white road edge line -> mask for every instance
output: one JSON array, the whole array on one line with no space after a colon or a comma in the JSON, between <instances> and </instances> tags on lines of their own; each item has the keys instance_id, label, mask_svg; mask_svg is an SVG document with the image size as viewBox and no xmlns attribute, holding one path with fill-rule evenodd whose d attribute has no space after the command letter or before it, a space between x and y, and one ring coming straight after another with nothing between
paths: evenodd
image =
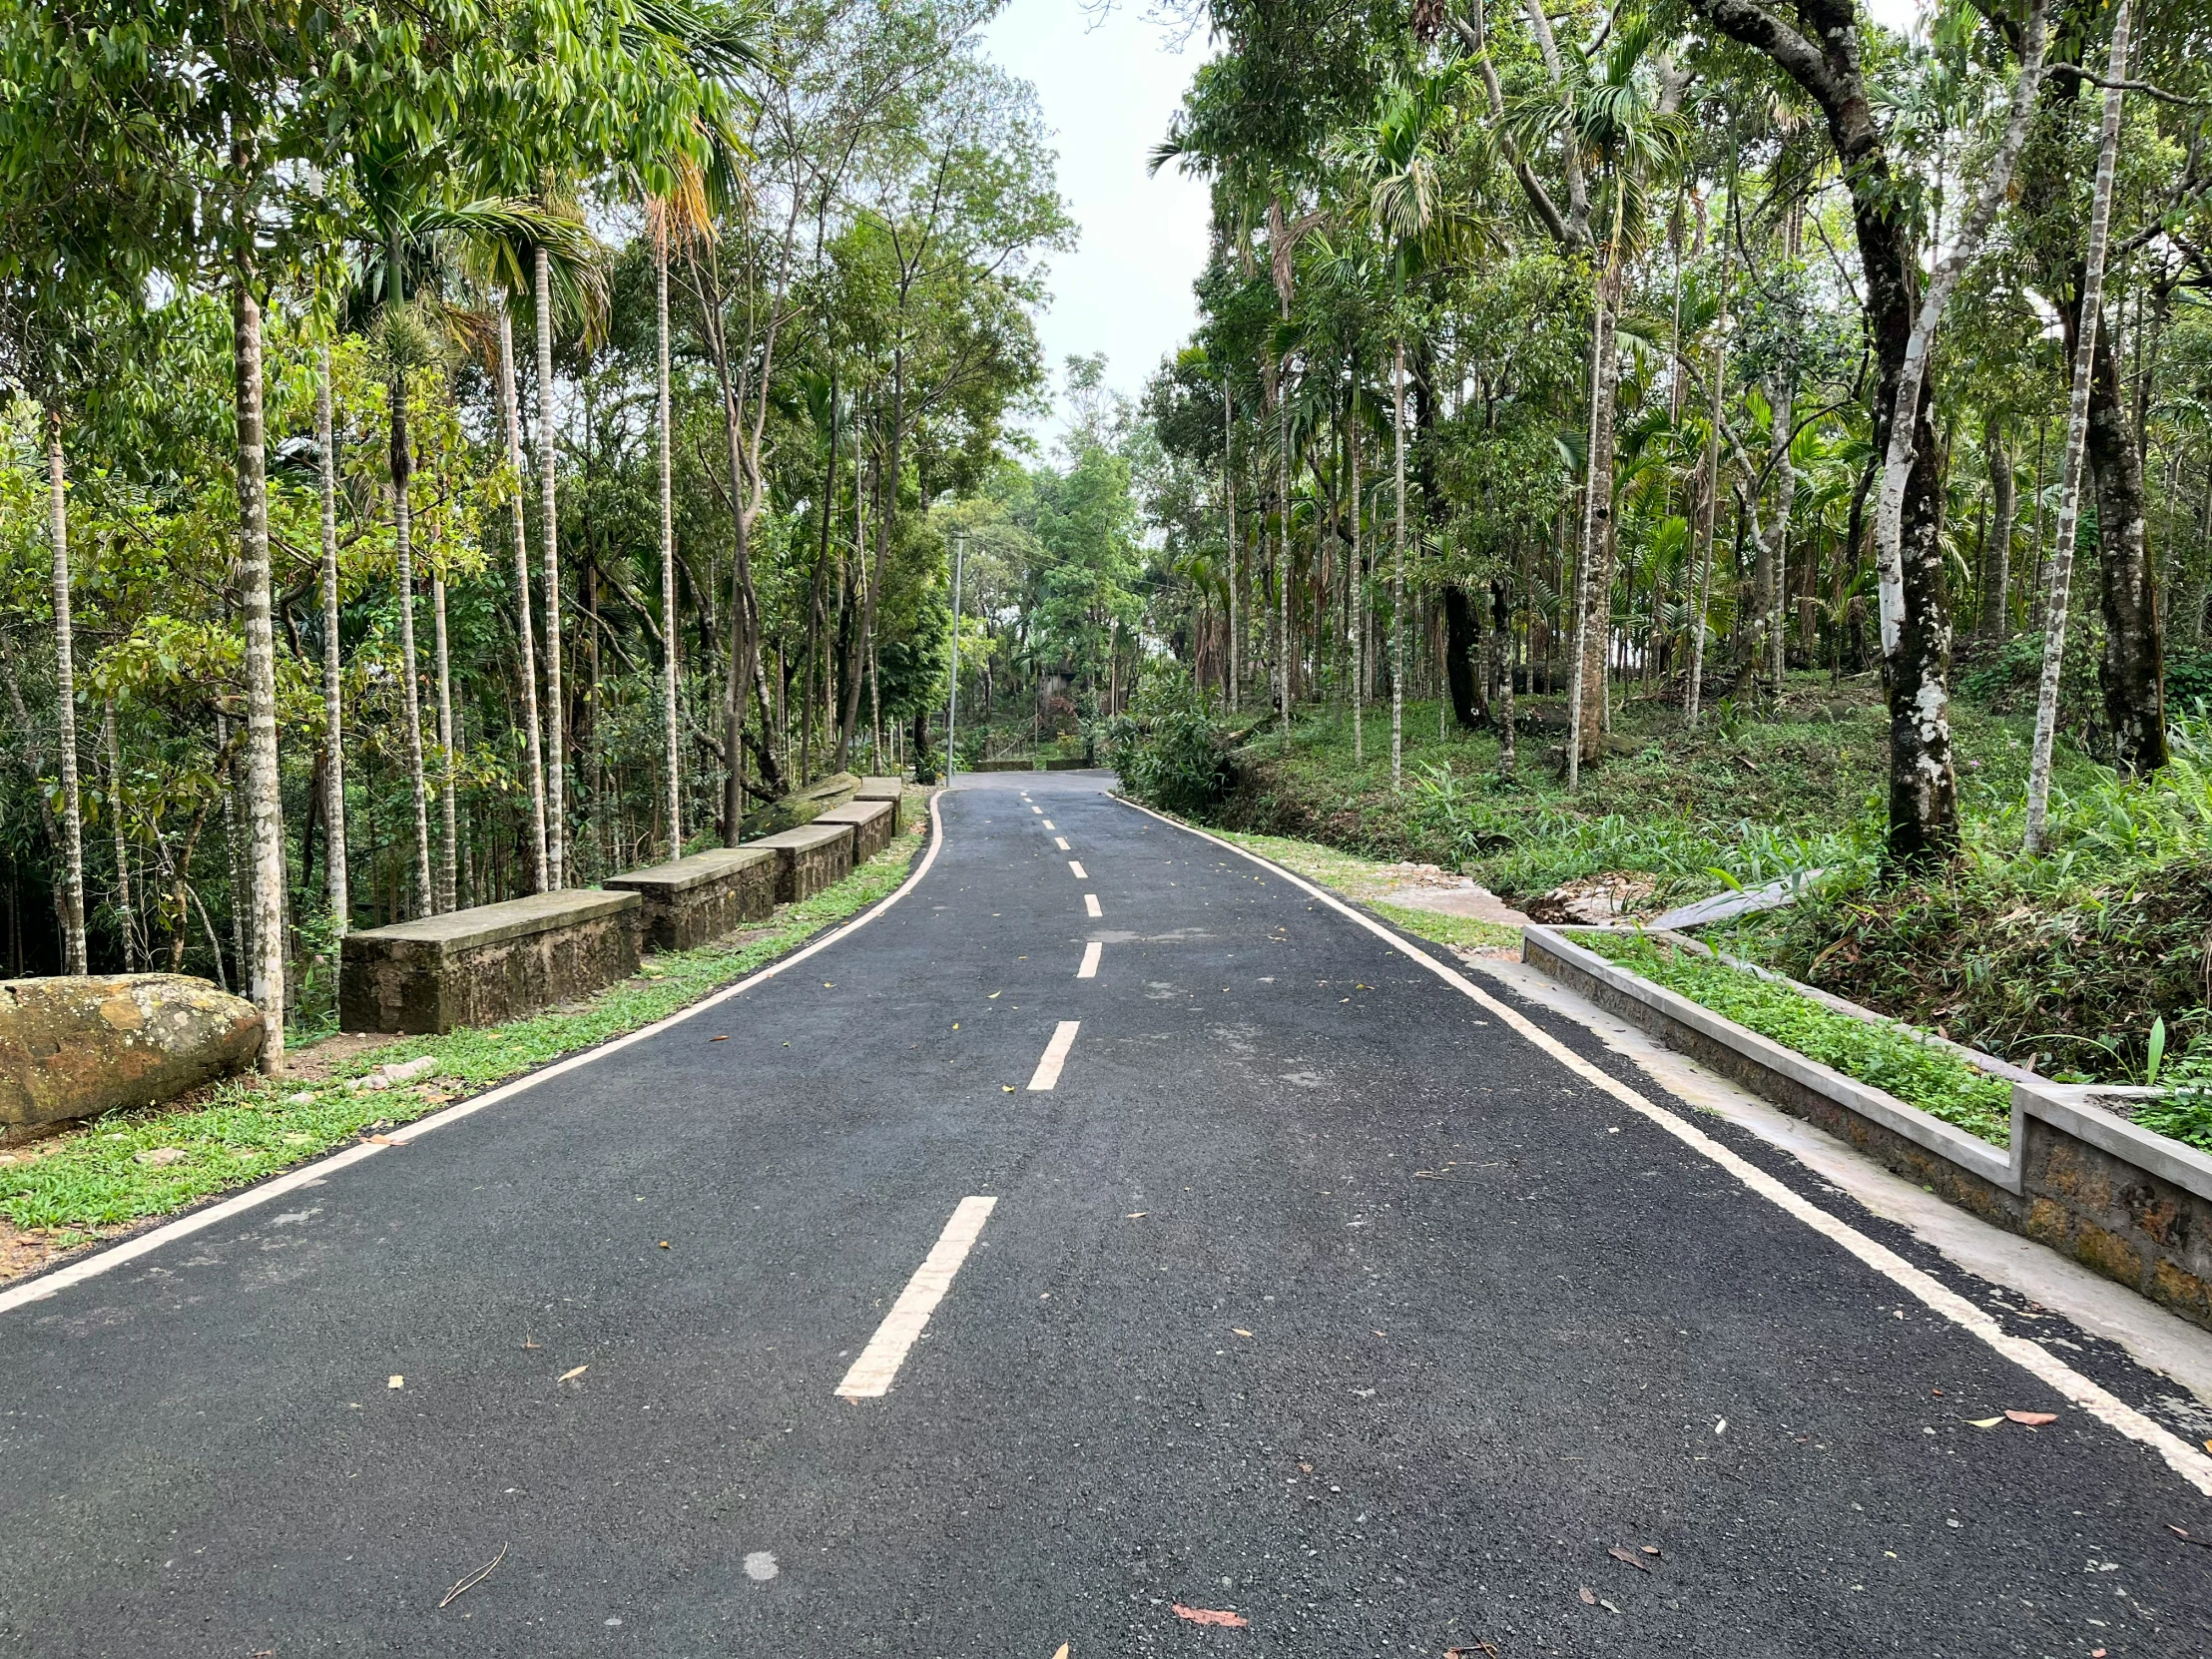
<instances>
[{"instance_id":1,"label":"white road edge line","mask_svg":"<svg viewBox=\"0 0 2212 1659\"><path fill-rule=\"evenodd\" d=\"M900 1367L971 1250L998 1199L991 1196L969 1196L960 1202L926 1259L916 1271L834 1392L845 1399L877 1398L886 1393Z\"/></svg>"},{"instance_id":2,"label":"white road edge line","mask_svg":"<svg viewBox=\"0 0 2212 1659\"><path fill-rule=\"evenodd\" d=\"M1027 1086L1028 1092L1049 1091L1055 1088L1080 1024L1078 1020L1059 1021Z\"/></svg>"},{"instance_id":3,"label":"white road edge line","mask_svg":"<svg viewBox=\"0 0 2212 1659\"><path fill-rule=\"evenodd\" d=\"M919 863L896 889L858 916L797 952L662 1019L387 1133L383 1143L361 1142L253 1187L225 1201L194 1212L31 1281L0 1292L0 1314L42 1300L302 1187L313 1185L344 1167L412 1140L662 1033L794 967L840 940L896 904L927 874L944 840L938 795L931 796L932 836Z\"/></svg>"},{"instance_id":4,"label":"white road edge line","mask_svg":"<svg viewBox=\"0 0 2212 1659\"><path fill-rule=\"evenodd\" d=\"M2201 1493L2212 1497L2212 1459L2031 1341L2007 1334L1990 1316L1900 1256L1814 1204L1718 1142L1573 1051L1457 971L1303 877L1263 856L1115 795L1123 804L1266 867L1429 969L1562 1064L1738 1178L1748 1188L1824 1236L2119 1433L2151 1449Z\"/></svg>"},{"instance_id":5,"label":"white road edge line","mask_svg":"<svg viewBox=\"0 0 2212 1659\"><path fill-rule=\"evenodd\" d=\"M1069 859L1069 866L1075 877L1080 880L1087 879L1087 874L1081 862L1077 860Z\"/></svg>"},{"instance_id":6,"label":"white road edge line","mask_svg":"<svg viewBox=\"0 0 2212 1659\"><path fill-rule=\"evenodd\" d=\"M1076 977L1083 979L1094 978L1100 965L1103 945L1101 941L1094 940L1086 943L1081 961Z\"/></svg>"},{"instance_id":7,"label":"white road edge line","mask_svg":"<svg viewBox=\"0 0 2212 1659\"><path fill-rule=\"evenodd\" d=\"M1091 918L1102 918L1102 912L1099 901L1095 893L1085 893L1086 914Z\"/></svg>"}]
</instances>

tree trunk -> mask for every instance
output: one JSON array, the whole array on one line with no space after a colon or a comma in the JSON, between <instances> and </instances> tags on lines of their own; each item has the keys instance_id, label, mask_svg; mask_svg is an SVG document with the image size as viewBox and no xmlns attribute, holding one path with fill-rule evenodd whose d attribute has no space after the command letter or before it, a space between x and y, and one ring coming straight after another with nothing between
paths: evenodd
<instances>
[{"instance_id":1,"label":"tree trunk","mask_svg":"<svg viewBox=\"0 0 2212 1659\"><path fill-rule=\"evenodd\" d=\"M1790 429L1794 418L1794 376L1785 368L1770 383L1769 397L1772 419L1769 458L1770 481L1775 493L1775 511L1758 546L1754 583L1756 622L1748 634L1748 668L1755 677L1763 665L1771 676L1778 696L1782 688L1781 604L1785 582L1784 565L1788 530L1795 491L1789 452ZM1762 648L1768 662L1761 665Z\"/></svg>"},{"instance_id":2,"label":"tree trunk","mask_svg":"<svg viewBox=\"0 0 2212 1659\"><path fill-rule=\"evenodd\" d=\"M681 858L683 849L680 726L680 675L682 638L678 622L673 515L670 337L668 282L668 221L665 206L656 206L653 225L657 312L658 478L661 539L665 722L665 774L670 861Z\"/></svg>"},{"instance_id":3,"label":"tree trunk","mask_svg":"<svg viewBox=\"0 0 2212 1659\"><path fill-rule=\"evenodd\" d=\"M406 724L405 747L409 773L418 902L424 914L435 914L438 909L430 859L425 762L422 744L412 566L411 463L405 370L394 366L389 388L389 468L391 485L402 670L402 701Z\"/></svg>"},{"instance_id":4,"label":"tree trunk","mask_svg":"<svg viewBox=\"0 0 2212 1659\"><path fill-rule=\"evenodd\" d=\"M535 318L542 555L545 611L545 681L547 728L545 735L546 826L545 886L549 891L564 886L566 875L565 776L567 761L567 715L562 689L561 589L558 544L555 412L549 261L546 249L534 249L534 302Z\"/></svg>"},{"instance_id":5,"label":"tree trunk","mask_svg":"<svg viewBox=\"0 0 2212 1659\"><path fill-rule=\"evenodd\" d=\"M108 810L116 870L116 901L126 972L138 971L140 956L137 944L136 912L133 905L129 855L123 813L123 771L115 721L115 706L112 698L105 701L103 709L103 745L109 770Z\"/></svg>"},{"instance_id":6,"label":"tree trunk","mask_svg":"<svg viewBox=\"0 0 2212 1659\"><path fill-rule=\"evenodd\" d=\"M2169 758L2165 731L2163 647L2155 565L2148 552L2142 453L2123 403L2109 331L2099 326L2090 388L2086 448L2096 488L2102 575L2100 597L2105 636L2098 675L2116 764L2122 775L2143 776L2165 766Z\"/></svg>"},{"instance_id":7,"label":"tree trunk","mask_svg":"<svg viewBox=\"0 0 2212 1659\"><path fill-rule=\"evenodd\" d=\"M1475 604L1458 584L1447 582L1442 593L1444 625L1444 667L1452 713L1460 728L1472 731L1481 725L1477 707L1479 696L1470 653L1475 649L1480 631Z\"/></svg>"},{"instance_id":8,"label":"tree trunk","mask_svg":"<svg viewBox=\"0 0 2212 1659\"><path fill-rule=\"evenodd\" d=\"M1237 645L1240 618L1238 589L1240 532L1237 518L1233 445L1234 423L1232 382L1224 373L1224 484L1227 520L1228 600L1227 700L1230 713L1238 712L1240 703L1239 653Z\"/></svg>"},{"instance_id":9,"label":"tree trunk","mask_svg":"<svg viewBox=\"0 0 2212 1659\"><path fill-rule=\"evenodd\" d=\"M1357 395L1355 391L1352 417L1348 424L1351 523L1350 578L1353 590L1353 619L1352 709L1356 767L1364 768L1363 712L1366 695L1367 574L1364 562L1362 531L1363 504L1360 465L1360 430Z\"/></svg>"},{"instance_id":10,"label":"tree trunk","mask_svg":"<svg viewBox=\"0 0 2212 1659\"><path fill-rule=\"evenodd\" d=\"M1591 396L1582 542L1575 583L1575 657L1571 678L1567 788L1578 789L1580 766L1597 758L1602 735L1611 608L1612 548L1611 528L1614 444L1614 396L1618 371L1617 332L1621 272L1617 242L1598 280L1591 352Z\"/></svg>"},{"instance_id":11,"label":"tree trunk","mask_svg":"<svg viewBox=\"0 0 2212 1659\"><path fill-rule=\"evenodd\" d=\"M64 876L61 909L65 973L79 975L89 973L84 878L81 791L78 766L74 679L74 649L67 521L67 478L59 409L47 413L47 458L53 607L55 623L59 771L63 797L62 841Z\"/></svg>"},{"instance_id":12,"label":"tree trunk","mask_svg":"<svg viewBox=\"0 0 2212 1659\"><path fill-rule=\"evenodd\" d=\"M1406 510L1405 401L1404 344L1400 335L1394 349L1393 414L1395 510L1392 585L1391 644L1391 778L1393 791L1402 787L1403 628L1404 547Z\"/></svg>"},{"instance_id":13,"label":"tree trunk","mask_svg":"<svg viewBox=\"0 0 2212 1659\"><path fill-rule=\"evenodd\" d=\"M262 1010L265 1034L259 1063L265 1075L281 1076L284 1069L285 962L284 957L284 836L277 742L263 403L262 315L247 269L232 273L238 499L241 516L239 579L244 614L247 711L247 785L253 928L251 958L244 975L248 994Z\"/></svg>"},{"instance_id":14,"label":"tree trunk","mask_svg":"<svg viewBox=\"0 0 2212 1659\"><path fill-rule=\"evenodd\" d=\"M1290 739L1292 683L1291 593L1293 562L1291 543L1290 478L1291 465L1287 390L1282 381L1287 363L1277 364L1276 408L1278 423L1278 498L1280 567L1278 572L1277 687L1283 741L1287 752ZM1286 297L1285 318L1288 314Z\"/></svg>"},{"instance_id":15,"label":"tree trunk","mask_svg":"<svg viewBox=\"0 0 2212 1659\"><path fill-rule=\"evenodd\" d=\"M2102 314L2102 290L2121 122L2131 0L2121 0L2115 15L2092 205L2074 314L2071 385L2055 543L2050 554L2045 614L2044 649L2027 793L2025 845L2030 854L2039 850L2044 836L2061 668L2068 620L2071 570L2075 549L2082 469L2088 437L2089 411Z\"/></svg>"},{"instance_id":16,"label":"tree trunk","mask_svg":"<svg viewBox=\"0 0 2212 1659\"><path fill-rule=\"evenodd\" d=\"M458 837L454 735L445 583L441 576L432 576L434 643L437 676L436 705L440 766L441 837L438 904L442 913L457 909Z\"/></svg>"},{"instance_id":17,"label":"tree trunk","mask_svg":"<svg viewBox=\"0 0 2212 1659\"><path fill-rule=\"evenodd\" d=\"M1992 413L1986 425L1985 447L1991 482L1992 523L1983 556L1983 586L1979 632L1985 640L2000 646L2009 639L2010 548L2016 516L2016 485L2002 420Z\"/></svg>"},{"instance_id":18,"label":"tree trunk","mask_svg":"<svg viewBox=\"0 0 2212 1659\"><path fill-rule=\"evenodd\" d=\"M333 936L342 939L349 925L350 903L344 794L342 665L340 651L335 445L330 344L326 339L319 345L316 404L320 521L323 689L326 725L323 804L327 894Z\"/></svg>"},{"instance_id":19,"label":"tree trunk","mask_svg":"<svg viewBox=\"0 0 2212 1659\"><path fill-rule=\"evenodd\" d=\"M512 520L521 699L526 741L526 764L531 795L531 877L534 892L550 891L546 789L537 685L537 665L527 551L523 487L525 472L520 435L510 311L503 294L499 302L500 390L509 465L517 492L512 504Z\"/></svg>"},{"instance_id":20,"label":"tree trunk","mask_svg":"<svg viewBox=\"0 0 2212 1659\"><path fill-rule=\"evenodd\" d=\"M1515 697L1511 615L1505 581L1499 580L1492 585L1493 615L1497 662L1502 666L1498 697L1498 714L1500 741L1498 763L1500 776L1509 780L1514 776L1517 765L1515 719Z\"/></svg>"}]
</instances>

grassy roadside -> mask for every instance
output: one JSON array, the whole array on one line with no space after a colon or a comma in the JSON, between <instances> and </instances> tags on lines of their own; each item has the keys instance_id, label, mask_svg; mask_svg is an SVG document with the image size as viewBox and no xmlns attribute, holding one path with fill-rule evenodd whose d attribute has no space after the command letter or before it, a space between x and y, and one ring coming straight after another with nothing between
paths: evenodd
<instances>
[{"instance_id":1,"label":"grassy roadside","mask_svg":"<svg viewBox=\"0 0 2212 1659\"><path fill-rule=\"evenodd\" d=\"M19 1233L0 1262L1 1277L116 1230L265 1178L378 1128L404 1123L539 1066L658 1020L781 957L886 895L904 879L927 834L926 818L844 880L806 901L781 907L767 923L709 947L648 957L638 975L585 1000L500 1026L403 1039L337 1064L330 1077L309 1087L285 1080L234 1079L202 1093L188 1103L109 1115L69 1134L0 1154L0 1215ZM374 1068L431 1055L437 1063L420 1083L373 1092L345 1086Z\"/></svg>"}]
</instances>

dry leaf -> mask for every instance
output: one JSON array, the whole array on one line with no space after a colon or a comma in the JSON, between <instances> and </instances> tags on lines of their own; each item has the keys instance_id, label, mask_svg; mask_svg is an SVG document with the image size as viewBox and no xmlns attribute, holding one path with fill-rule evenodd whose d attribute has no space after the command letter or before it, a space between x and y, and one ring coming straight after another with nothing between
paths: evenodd
<instances>
[{"instance_id":1,"label":"dry leaf","mask_svg":"<svg viewBox=\"0 0 2212 1659\"><path fill-rule=\"evenodd\" d=\"M1608 1555L1615 1559L1647 1573L1654 1570L1636 1554L1621 1546L1610 1546L1607 1551Z\"/></svg>"},{"instance_id":2,"label":"dry leaf","mask_svg":"<svg viewBox=\"0 0 2212 1659\"><path fill-rule=\"evenodd\" d=\"M2010 1420L2028 1426L2043 1426L2057 1421L2055 1412L2028 1411L2008 1408L2003 1415Z\"/></svg>"},{"instance_id":3,"label":"dry leaf","mask_svg":"<svg viewBox=\"0 0 2212 1659\"><path fill-rule=\"evenodd\" d=\"M1583 1604L1593 1606L1597 1604L1597 1597L1588 1587L1584 1586L1578 1588L1578 1596Z\"/></svg>"},{"instance_id":4,"label":"dry leaf","mask_svg":"<svg viewBox=\"0 0 2212 1659\"><path fill-rule=\"evenodd\" d=\"M711 1042L720 1042L729 1040L728 1034L721 1034L710 1039Z\"/></svg>"},{"instance_id":5,"label":"dry leaf","mask_svg":"<svg viewBox=\"0 0 2212 1659\"><path fill-rule=\"evenodd\" d=\"M1251 1331L1240 1328L1233 1328L1233 1334L1241 1338L1251 1339L1255 1335Z\"/></svg>"},{"instance_id":6,"label":"dry leaf","mask_svg":"<svg viewBox=\"0 0 2212 1659\"><path fill-rule=\"evenodd\" d=\"M669 1240L659 1241L658 1248L665 1250L671 1249L671 1244Z\"/></svg>"},{"instance_id":7,"label":"dry leaf","mask_svg":"<svg viewBox=\"0 0 2212 1659\"><path fill-rule=\"evenodd\" d=\"M387 1389L401 1389L404 1384L403 1375L390 1375L387 1383Z\"/></svg>"},{"instance_id":8,"label":"dry leaf","mask_svg":"<svg viewBox=\"0 0 2212 1659\"><path fill-rule=\"evenodd\" d=\"M403 1144L389 1135L374 1133L363 1138L368 1142L374 1144L391 1146Z\"/></svg>"},{"instance_id":9,"label":"dry leaf","mask_svg":"<svg viewBox=\"0 0 2212 1659\"><path fill-rule=\"evenodd\" d=\"M497 1555L485 1565L462 1579L449 1589L437 1605L441 1609L468 1590L483 1582L504 1558L508 1545L503 1542Z\"/></svg>"},{"instance_id":10,"label":"dry leaf","mask_svg":"<svg viewBox=\"0 0 2212 1659\"><path fill-rule=\"evenodd\" d=\"M2199 1547L2212 1548L2212 1540L2195 1537L2184 1528L2168 1523L2167 1529L2178 1538Z\"/></svg>"},{"instance_id":11,"label":"dry leaf","mask_svg":"<svg viewBox=\"0 0 2212 1659\"><path fill-rule=\"evenodd\" d=\"M1052 1659L1069 1659L1070 1653L1070 1644L1064 1641L1054 1654Z\"/></svg>"},{"instance_id":12,"label":"dry leaf","mask_svg":"<svg viewBox=\"0 0 2212 1659\"><path fill-rule=\"evenodd\" d=\"M1192 1608L1176 1602L1172 1608L1176 1614L1187 1621L1199 1624L1242 1628L1249 1626L1249 1620L1231 1611Z\"/></svg>"},{"instance_id":13,"label":"dry leaf","mask_svg":"<svg viewBox=\"0 0 2212 1659\"><path fill-rule=\"evenodd\" d=\"M1644 1554L1659 1558L1663 1554L1660 1546L1652 1545L1640 1546Z\"/></svg>"},{"instance_id":14,"label":"dry leaf","mask_svg":"<svg viewBox=\"0 0 2212 1659\"><path fill-rule=\"evenodd\" d=\"M1968 1419L1969 1425L1984 1429L1992 1428L1998 1425L2005 1419L2000 1415L1977 1419Z\"/></svg>"},{"instance_id":15,"label":"dry leaf","mask_svg":"<svg viewBox=\"0 0 2212 1659\"><path fill-rule=\"evenodd\" d=\"M588 1363L579 1366L562 1375L557 1381L562 1383L570 1382L584 1374L588 1369Z\"/></svg>"},{"instance_id":16,"label":"dry leaf","mask_svg":"<svg viewBox=\"0 0 2212 1659\"><path fill-rule=\"evenodd\" d=\"M1141 1211L1127 1214L1124 1219L1142 1219L1147 1216L1148 1212Z\"/></svg>"}]
</instances>

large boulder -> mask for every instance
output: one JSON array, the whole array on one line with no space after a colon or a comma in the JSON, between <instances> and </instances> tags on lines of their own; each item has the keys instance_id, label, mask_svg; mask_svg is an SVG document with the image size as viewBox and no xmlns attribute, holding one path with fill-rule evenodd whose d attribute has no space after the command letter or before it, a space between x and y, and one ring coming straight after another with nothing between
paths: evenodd
<instances>
[{"instance_id":1,"label":"large boulder","mask_svg":"<svg viewBox=\"0 0 2212 1659\"><path fill-rule=\"evenodd\" d=\"M254 1004L199 978L171 973L24 979L0 982L0 1133L100 1115L112 1110L156 1104L253 1064L264 1037L261 1012Z\"/></svg>"}]
</instances>

